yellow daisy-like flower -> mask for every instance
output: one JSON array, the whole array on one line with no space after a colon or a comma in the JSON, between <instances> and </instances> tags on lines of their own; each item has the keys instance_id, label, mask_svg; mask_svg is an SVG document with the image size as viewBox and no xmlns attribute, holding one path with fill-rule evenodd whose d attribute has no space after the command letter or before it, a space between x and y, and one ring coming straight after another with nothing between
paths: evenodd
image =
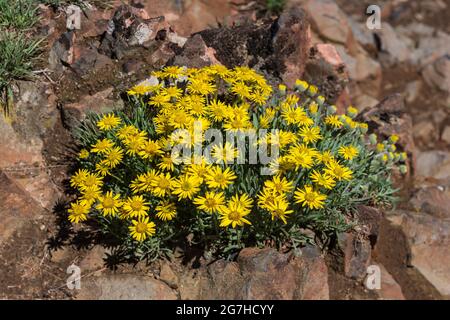
<instances>
[{"instance_id":1,"label":"yellow daisy-like flower","mask_svg":"<svg viewBox=\"0 0 450 320\"><path fill-rule=\"evenodd\" d=\"M170 193L174 181L169 172L165 174L163 172L162 174L156 175L153 180L151 186L153 187L152 191L154 195L161 197L163 197L168 194Z\"/></svg>"},{"instance_id":2,"label":"yellow daisy-like flower","mask_svg":"<svg viewBox=\"0 0 450 320\"><path fill-rule=\"evenodd\" d=\"M290 153L287 158L295 167L297 171L300 168L304 168L308 169L312 167L314 163L313 156L314 155L304 150L302 150L298 148L294 148L290 150Z\"/></svg>"},{"instance_id":3,"label":"yellow daisy-like flower","mask_svg":"<svg viewBox=\"0 0 450 320\"><path fill-rule=\"evenodd\" d=\"M207 164L205 160L198 164L192 164L188 167L187 172L188 175L193 175L200 179L203 184L203 182L204 180L209 171L212 166L208 164Z\"/></svg>"},{"instance_id":4,"label":"yellow daisy-like flower","mask_svg":"<svg viewBox=\"0 0 450 320\"><path fill-rule=\"evenodd\" d=\"M175 155L171 155L170 152L162 157L160 163L157 164L157 167L162 170L169 171L174 171L175 169L175 165L179 164L182 160L179 156Z\"/></svg>"},{"instance_id":5,"label":"yellow daisy-like flower","mask_svg":"<svg viewBox=\"0 0 450 320\"><path fill-rule=\"evenodd\" d=\"M233 171L229 168L227 168L223 171L221 167L217 166L210 169L209 173L205 176L206 184L211 188L225 189L226 188L237 178Z\"/></svg>"},{"instance_id":6,"label":"yellow daisy-like flower","mask_svg":"<svg viewBox=\"0 0 450 320\"><path fill-rule=\"evenodd\" d=\"M148 217L144 217L137 220L132 220L132 224L129 228L132 238L140 242L144 241L147 237L152 237L155 233L155 227L156 227L155 223L151 222L150 222Z\"/></svg>"},{"instance_id":7,"label":"yellow daisy-like flower","mask_svg":"<svg viewBox=\"0 0 450 320\"><path fill-rule=\"evenodd\" d=\"M270 204L271 204L278 198L284 198L284 195L280 195L278 194L273 190L263 187L263 190L259 192L257 196L258 200L258 206L261 208L269 210L268 209Z\"/></svg>"},{"instance_id":8,"label":"yellow daisy-like flower","mask_svg":"<svg viewBox=\"0 0 450 320\"><path fill-rule=\"evenodd\" d=\"M232 144L226 141L225 146L221 143L212 147L211 154L212 158L214 159L216 163L231 163L233 162L235 158L237 158L239 154L238 149L234 148Z\"/></svg>"},{"instance_id":9,"label":"yellow daisy-like flower","mask_svg":"<svg viewBox=\"0 0 450 320\"><path fill-rule=\"evenodd\" d=\"M335 159L331 151L327 150L320 153L320 152L315 155L315 157L318 163L321 163L326 164L331 162L335 160Z\"/></svg>"},{"instance_id":10,"label":"yellow daisy-like flower","mask_svg":"<svg viewBox=\"0 0 450 320\"><path fill-rule=\"evenodd\" d=\"M161 94L169 96L170 98L174 98L177 99L181 97L183 93L183 90L175 86L171 86L162 90L161 89Z\"/></svg>"},{"instance_id":11,"label":"yellow daisy-like flower","mask_svg":"<svg viewBox=\"0 0 450 320\"><path fill-rule=\"evenodd\" d=\"M144 138L140 136L133 136L125 140L124 142L126 146L126 154L129 155L135 155L139 153L146 141L145 138Z\"/></svg>"},{"instance_id":12,"label":"yellow daisy-like flower","mask_svg":"<svg viewBox=\"0 0 450 320\"><path fill-rule=\"evenodd\" d=\"M318 127L302 127L299 134L303 139L304 143L314 143L321 139L322 139L322 135L320 133L320 128Z\"/></svg>"},{"instance_id":13,"label":"yellow daisy-like flower","mask_svg":"<svg viewBox=\"0 0 450 320\"><path fill-rule=\"evenodd\" d=\"M294 194L295 202L301 204L302 204L303 207L307 206L311 209L320 209L324 207L324 202L326 199L326 195L325 195L313 190L312 186L305 186L303 190L301 189L297 189L297 190Z\"/></svg>"},{"instance_id":14,"label":"yellow daisy-like flower","mask_svg":"<svg viewBox=\"0 0 450 320\"><path fill-rule=\"evenodd\" d=\"M114 142L109 139L105 138L104 139L97 141L92 147L91 152L96 153L104 154L105 153L114 146Z\"/></svg>"},{"instance_id":15,"label":"yellow daisy-like flower","mask_svg":"<svg viewBox=\"0 0 450 320\"><path fill-rule=\"evenodd\" d=\"M325 123L335 128L340 128L343 126L343 122L340 120L339 116L335 115L330 115L325 118Z\"/></svg>"},{"instance_id":16,"label":"yellow daisy-like flower","mask_svg":"<svg viewBox=\"0 0 450 320\"><path fill-rule=\"evenodd\" d=\"M121 122L121 119L113 114L105 114L97 123L97 125L100 130L109 130L113 129L118 126Z\"/></svg>"},{"instance_id":17,"label":"yellow daisy-like flower","mask_svg":"<svg viewBox=\"0 0 450 320\"><path fill-rule=\"evenodd\" d=\"M250 212L238 204L236 203L226 205L220 213L219 219L221 220L220 227L228 227L230 224L232 228L236 228L238 226L244 226L245 223L251 225L251 222L245 218Z\"/></svg>"},{"instance_id":18,"label":"yellow daisy-like flower","mask_svg":"<svg viewBox=\"0 0 450 320\"><path fill-rule=\"evenodd\" d=\"M119 147L115 147L108 150L105 156L106 156L104 160L101 162L111 168L113 168L117 166L122 161L123 157L123 150Z\"/></svg>"},{"instance_id":19,"label":"yellow daisy-like flower","mask_svg":"<svg viewBox=\"0 0 450 320\"><path fill-rule=\"evenodd\" d=\"M343 166L336 161L333 161L326 164L326 168L324 170L325 173L328 174L333 177L339 181L344 180L348 181L352 179L352 171L348 168L344 166Z\"/></svg>"},{"instance_id":20,"label":"yellow daisy-like flower","mask_svg":"<svg viewBox=\"0 0 450 320\"><path fill-rule=\"evenodd\" d=\"M166 200L157 205L155 209L156 211L156 217L157 217L161 220L165 221L169 221L173 219L176 215L177 214L176 205L173 203Z\"/></svg>"},{"instance_id":21,"label":"yellow daisy-like flower","mask_svg":"<svg viewBox=\"0 0 450 320\"><path fill-rule=\"evenodd\" d=\"M135 218L135 217L139 218L147 216L147 212L149 209L149 203L145 201L145 199L141 196L133 196L129 198L123 204L123 209L127 214L130 217Z\"/></svg>"},{"instance_id":22,"label":"yellow daisy-like flower","mask_svg":"<svg viewBox=\"0 0 450 320\"><path fill-rule=\"evenodd\" d=\"M202 210L208 213L218 213L222 212L223 209L225 204L225 198L223 192L217 192L207 191L204 196L199 196L195 198L193 202L197 207L200 210Z\"/></svg>"},{"instance_id":23,"label":"yellow daisy-like flower","mask_svg":"<svg viewBox=\"0 0 450 320\"><path fill-rule=\"evenodd\" d=\"M333 177L326 173L322 174L315 170L314 169L310 176L311 180L318 185L323 187L327 189L332 189L336 184L335 179L334 181Z\"/></svg>"},{"instance_id":24,"label":"yellow daisy-like flower","mask_svg":"<svg viewBox=\"0 0 450 320\"><path fill-rule=\"evenodd\" d=\"M351 146L341 146L338 151L338 152L343 158L347 160L351 160L357 156L359 152L357 148L353 146L349 145Z\"/></svg>"},{"instance_id":25,"label":"yellow daisy-like flower","mask_svg":"<svg viewBox=\"0 0 450 320\"><path fill-rule=\"evenodd\" d=\"M84 183L89 174L90 174L88 170L86 169L80 169L74 174L73 174L70 180L70 185L75 188L81 187Z\"/></svg>"},{"instance_id":26,"label":"yellow daisy-like flower","mask_svg":"<svg viewBox=\"0 0 450 320\"><path fill-rule=\"evenodd\" d=\"M239 196L238 194L234 195L229 201L229 204L236 204L241 207L247 210L248 210L252 207L253 203L253 199L251 199L248 195L244 193Z\"/></svg>"},{"instance_id":27,"label":"yellow daisy-like flower","mask_svg":"<svg viewBox=\"0 0 450 320\"><path fill-rule=\"evenodd\" d=\"M118 213L120 206L121 208L123 203L120 199L120 195L118 194L113 194L113 192L112 191L108 191L105 195L101 196L98 198L99 202L99 204L97 204L96 209L101 210L103 215L106 217L107 216L114 216Z\"/></svg>"},{"instance_id":28,"label":"yellow daisy-like flower","mask_svg":"<svg viewBox=\"0 0 450 320\"><path fill-rule=\"evenodd\" d=\"M80 149L79 155L78 155L80 159L86 159L88 158L90 154L88 150L86 149L82 149L81 151Z\"/></svg>"},{"instance_id":29,"label":"yellow daisy-like flower","mask_svg":"<svg viewBox=\"0 0 450 320\"><path fill-rule=\"evenodd\" d=\"M179 77L183 75L184 75L185 71L183 67L175 66L165 66L160 74L160 77L165 78L177 79Z\"/></svg>"},{"instance_id":30,"label":"yellow daisy-like flower","mask_svg":"<svg viewBox=\"0 0 450 320\"><path fill-rule=\"evenodd\" d=\"M89 213L90 209L90 205L84 202L82 202L76 201L78 202L71 203L70 206L72 206L68 210L69 215L68 218L70 222L74 223L78 223L81 221L86 221L87 219L87 214Z\"/></svg>"},{"instance_id":31,"label":"yellow daisy-like flower","mask_svg":"<svg viewBox=\"0 0 450 320\"><path fill-rule=\"evenodd\" d=\"M148 141L143 142L140 147L139 156L140 156L144 159L152 158L159 155L163 153L161 149L161 147L157 142L152 140L148 140Z\"/></svg>"},{"instance_id":32,"label":"yellow daisy-like flower","mask_svg":"<svg viewBox=\"0 0 450 320\"><path fill-rule=\"evenodd\" d=\"M185 175L180 177L180 178L173 182L172 187L173 190L172 193L178 196L179 200L188 198L192 199L196 193L198 193L200 189L201 181L198 177L190 175Z\"/></svg>"},{"instance_id":33,"label":"yellow daisy-like flower","mask_svg":"<svg viewBox=\"0 0 450 320\"><path fill-rule=\"evenodd\" d=\"M170 101L170 96L161 94L157 94L151 98L148 104L151 106L160 107L166 106Z\"/></svg>"},{"instance_id":34,"label":"yellow daisy-like flower","mask_svg":"<svg viewBox=\"0 0 450 320\"><path fill-rule=\"evenodd\" d=\"M278 197L273 199L273 201L268 203L266 209L270 212L272 216L272 220L275 220L275 218L278 218L282 220L285 225L287 222L286 218L288 215L293 213L293 210L288 210L289 203L283 198L282 197Z\"/></svg>"},{"instance_id":35,"label":"yellow daisy-like flower","mask_svg":"<svg viewBox=\"0 0 450 320\"><path fill-rule=\"evenodd\" d=\"M222 121L223 120L225 115L224 111L227 107L227 105L221 101L216 99L215 99L211 101L207 107L208 112L209 116L213 121L218 122Z\"/></svg>"},{"instance_id":36,"label":"yellow daisy-like flower","mask_svg":"<svg viewBox=\"0 0 450 320\"><path fill-rule=\"evenodd\" d=\"M95 186L88 187L82 190L81 193L80 203L82 203L86 204L90 206L101 196L101 190L99 186L97 185L93 185Z\"/></svg>"},{"instance_id":37,"label":"yellow daisy-like flower","mask_svg":"<svg viewBox=\"0 0 450 320\"><path fill-rule=\"evenodd\" d=\"M242 98L251 98L252 95L251 94L250 89L245 83L241 82L235 82L232 86L230 91Z\"/></svg>"},{"instance_id":38,"label":"yellow daisy-like flower","mask_svg":"<svg viewBox=\"0 0 450 320\"><path fill-rule=\"evenodd\" d=\"M83 182L79 187L80 190L84 190L91 187L96 186L97 186L101 187L103 184L103 177L101 177L96 173L88 173L85 178Z\"/></svg>"},{"instance_id":39,"label":"yellow daisy-like flower","mask_svg":"<svg viewBox=\"0 0 450 320\"><path fill-rule=\"evenodd\" d=\"M152 91L153 90L152 86L148 84L142 83L143 84L139 84L131 88L131 89L127 91L128 95L144 95Z\"/></svg>"},{"instance_id":40,"label":"yellow daisy-like flower","mask_svg":"<svg viewBox=\"0 0 450 320\"><path fill-rule=\"evenodd\" d=\"M300 107L286 106L282 111L282 117L286 122L288 124L298 124L299 120L304 118L306 115L305 111L301 108Z\"/></svg>"},{"instance_id":41,"label":"yellow daisy-like flower","mask_svg":"<svg viewBox=\"0 0 450 320\"><path fill-rule=\"evenodd\" d=\"M265 181L264 184L265 188L267 188L267 190L273 191L277 194L281 194L288 193L292 190L293 186L293 182L289 181L284 177L279 176L281 175L276 175L270 180Z\"/></svg>"},{"instance_id":42,"label":"yellow daisy-like flower","mask_svg":"<svg viewBox=\"0 0 450 320\"><path fill-rule=\"evenodd\" d=\"M136 179L133 180L130 186L131 190L132 189L133 193L142 192L147 192L152 191L153 187L152 185L154 180L156 176L157 175L156 170L153 169L143 174L138 175Z\"/></svg>"},{"instance_id":43,"label":"yellow daisy-like flower","mask_svg":"<svg viewBox=\"0 0 450 320\"><path fill-rule=\"evenodd\" d=\"M188 92L195 94L204 95L212 94L216 91L216 87L215 84L210 83L199 79L199 80L195 79L191 79L187 87Z\"/></svg>"},{"instance_id":44,"label":"yellow daisy-like flower","mask_svg":"<svg viewBox=\"0 0 450 320\"><path fill-rule=\"evenodd\" d=\"M96 172L102 176L103 177L104 177L110 174L110 168L104 164L101 163L97 163L96 166Z\"/></svg>"}]
</instances>

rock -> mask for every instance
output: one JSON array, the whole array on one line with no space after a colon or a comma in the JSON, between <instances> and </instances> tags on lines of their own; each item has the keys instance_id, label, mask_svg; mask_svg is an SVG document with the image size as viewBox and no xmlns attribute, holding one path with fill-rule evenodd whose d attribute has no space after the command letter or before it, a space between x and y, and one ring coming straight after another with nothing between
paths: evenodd
<instances>
[{"instance_id":1,"label":"rock","mask_svg":"<svg viewBox=\"0 0 450 320\"><path fill-rule=\"evenodd\" d=\"M364 94L360 94L353 98L354 103L352 104L355 105L361 111L375 107L379 102L379 101L371 96Z\"/></svg>"},{"instance_id":2,"label":"rock","mask_svg":"<svg viewBox=\"0 0 450 320\"><path fill-rule=\"evenodd\" d=\"M387 22L383 22L382 28L376 31L376 33L380 41L381 53L387 54L385 61L390 65L407 61L410 57L410 51L406 43L405 37L397 34L393 27Z\"/></svg>"},{"instance_id":3,"label":"rock","mask_svg":"<svg viewBox=\"0 0 450 320\"><path fill-rule=\"evenodd\" d=\"M364 206L360 205L362 206L358 206L356 213L356 217L358 221L358 227L360 230L361 234L365 235L369 239L373 248L375 246L379 235L380 222L383 216L381 211L373 207Z\"/></svg>"},{"instance_id":4,"label":"rock","mask_svg":"<svg viewBox=\"0 0 450 320\"><path fill-rule=\"evenodd\" d=\"M349 16L347 19L350 25L352 31L352 35L357 44L353 44L349 49L354 49L360 45L366 50L371 53L376 53L377 49L375 41L374 33L366 27L365 22L359 22Z\"/></svg>"},{"instance_id":5,"label":"rock","mask_svg":"<svg viewBox=\"0 0 450 320\"><path fill-rule=\"evenodd\" d=\"M164 282L172 288L177 290L178 286L179 280L177 275L169 264L168 262L163 262L160 270L159 279Z\"/></svg>"},{"instance_id":6,"label":"rock","mask_svg":"<svg viewBox=\"0 0 450 320\"><path fill-rule=\"evenodd\" d=\"M450 36L449 34L439 31L433 36L429 35L424 35L420 37L418 43L412 52L411 57L411 63L420 67L424 67L432 63L437 59L444 56L449 54L450 50Z\"/></svg>"},{"instance_id":7,"label":"rock","mask_svg":"<svg viewBox=\"0 0 450 320\"><path fill-rule=\"evenodd\" d=\"M365 277L367 273L367 267L369 266L371 259L371 245L370 240L366 236L358 234L348 233L342 233L338 237L339 246L343 254L344 258L344 270L345 276L355 280L362 281Z\"/></svg>"},{"instance_id":8,"label":"rock","mask_svg":"<svg viewBox=\"0 0 450 320\"><path fill-rule=\"evenodd\" d=\"M92 248L90 248L86 255L83 258L78 265L82 271L83 272L97 271L100 270L105 267L105 262L106 252L105 248L99 245L96 245Z\"/></svg>"},{"instance_id":9,"label":"rock","mask_svg":"<svg viewBox=\"0 0 450 320\"><path fill-rule=\"evenodd\" d=\"M422 212L416 213L408 211L399 211L395 213L399 218L391 220L398 223L407 237L411 250L411 259L410 264L419 270L422 275L443 295L450 295L450 222L448 218L442 219Z\"/></svg>"},{"instance_id":10,"label":"rock","mask_svg":"<svg viewBox=\"0 0 450 320\"><path fill-rule=\"evenodd\" d=\"M304 4L304 8L310 17L313 28L324 38L331 41L342 44L346 44L352 35L350 25L346 16L339 8L337 4L333 1L327 0L309 0Z\"/></svg>"},{"instance_id":11,"label":"rock","mask_svg":"<svg viewBox=\"0 0 450 320\"><path fill-rule=\"evenodd\" d=\"M308 81L313 83L319 87L321 91L320 91L330 103L334 103L342 93L348 81L348 73L342 60L335 47L328 44L318 44L310 50L310 56L306 63L304 78Z\"/></svg>"},{"instance_id":12,"label":"rock","mask_svg":"<svg viewBox=\"0 0 450 320\"><path fill-rule=\"evenodd\" d=\"M169 26L163 16L148 19L147 15L140 13L140 17L135 8L125 5L121 5L115 12L112 18L108 23L108 27L101 41L99 52L108 56L114 59L122 59L131 48L138 46L148 46L151 41L155 39L160 31L165 31L169 29Z\"/></svg>"},{"instance_id":13,"label":"rock","mask_svg":"<svg viewBox=\"0 0 450 320\"><path fill-rule=\"evenodd\" d=\"M198 68L215 64L220 64L220 63L215 56L216 52L213 48L207 46L203 40L201 35L198 34L188 39L183 49L182 53L176 56L173 62L174 65L191 67Z\"/></svg>"},{"instance_id":14,"label":"rock","mask_svg":"<svg viewBox=\"0 0 450 320\"><path fill-rule=\"evenodd\" d=\"M258 24L245 24L240 26L226 27L204 30L195 35L191 40L200 35L207 47L215 50L214 55L220 63L228 67L232 67L244 65L251 67L267 75L270 81L275 82L283 81L292 86L296 78L301 78L309 48L309 27L304 12L297 8L282 14L277 21L271 21L265 20ZM199 56L203 56L203 46L197 38L195 47L200 49ZM190 40L185 44L184 51L189 51L190 56L195 55L195 50L188 50Z\"/></svg>"},{"instance_id":15,"label":"rock","mask_svg":"<svg viewBox=\"0 0 450 320\"><path fill-rule=\"evenodd\" d=\"M306 18L304 11L296 7L282 13L277 22L277 32L273 40L273 49L281 76L282 81L289 87L293 87L296 79L300 78L304 71L304 64L308 56L311 38L310 31L310 26ZM328 53L332 63L336 63L335 68L339 67L340 59L336 52L333 52L333 48L328 48L326 44L319 49L324 54Z\"/></svg>"},{"instance_id":16,"label":"rock","mask_svg":"<svg viewBox=\"0 0 450 320\"><path fill-rule=\"evenodd\" d=\"M420 185L414 192L409 202L410 206L417 212L424 212L438 218L450 218L450 185Z\"/></svg>"},{"instance_id":17,"label":"rock","mask_svg":"<svg viewBox=\"0 0 450 320\"><path fill-rule=\"evenodd\" d=\"M417 143L420 143L426 146L427 145L438 139L438 133L436 129L434 124L430 121L428 120L424 120L414 125L413 130L413 134L414 138Z\"/></svg>"},{"instance_id":18,"label":"rock","mask_svg":"<svg viewBox=\"0 0 450 320\"><path fill-rule=\"evenodd\" d=\"M97 49L93 48L84 48L79 50L79 53L76 58L73 62L71 68L77 75L82 76L94 70L100 70L104 68L113 64L112 60L106 56L98 53Z\"/></svg>"},{"instance_id":19,"label":"rock","mask_svg":"<svg viewBox=\"0 0 450 320\"><path fill-rule=\"evenodd\" d=\"M450 177L450 172L443 171L446 167L450 161L450 153L442 151L436 150L432 150L430 151L420 152L417 156L416 164L415 169L415 174L418 176L429 177L433 177L437 179L442 178Z\"/></svg>"},{"instance_id":20,"label":"rock","mask_svg":"<svg viewBox=\"0 0 450 320\"><path fill-rule=\"evenodd\" d=\"M448 144L450 144L450 126L446 126L443 131L441 135L441 140L447 143Z\"/></svg>"},{"instance_id":21,"label":"rock","mask_svg":"<svg viewBox=\"0 0 450 320\"><path fill-rule=\"evenodd\" d=\"M81 288L80 292L76 294L76 299L83 300L172 300L177 299L176 294L165 284L163 282L146 276L130 274L113 274L111 275L103 275L96 277L92 277L81 280Z\"/></svg>"},{"instance_id":22,"label":"rock","mask_svg":"<svg viewBox=\"0 0 450 320\"><path fill-rule=\"evenodd\" d=\"M402 289L398 283L397 283L393 277L382 264L376 264L380 267L381 275L381 289L377 292L380 297L380 299L385 300L406 300L403 294Z\"/></svg>"},{"instance_id":23,"label":"rock","mask_svg":"<svg viewBox=\"0 0 450 320\"><path fill-rule=\"evenodd\" d=\"M0 169L0 218L2 222L0 225L0 245L4 242L25 224L30 221L30 219L36 218L39 214L43 214L43 209L37 202L33 200L25 190L12 180Z\"/></svg>"},{"instance_id":24,"label":"rock","mask_svg":"<svg viewBox=\"0 0 450 320\"><path fill-rule=\"evenodd\" d=\"M70 128L74 128L78 126L79 122L85 118L88 112L93 112L98 113L109 112L115 109L121 109L123 106L123 101L119 99L112 98L113 88L109 88L93 95L88 95L80 98L78 102L65 105L62 108L62 115L64 124Z\"/></svg>"},{"instance_id":25,"label":"rock","mask_svg":"<svg viewBox=\"0 0 450 320\"><path fill-rule=\"evenodd\" d=\"M422 75L426 83L432 87L436 87L441 90L450 94L450 52L446 55L441 57L425 67L422 71Z\"/></svg>"},{"instance_id":26,"label":"rock","mask_svg":"<svg viewBox=\"0 0 450 320\"><path fill-rule=\"evenodd\" d=\"M75 51L74 47L76 38L76 35L74 31L70 31L64 33L54 42L50 51L48 60L50 69L56 71L61 72L64 66L70 65L74 62L75 56Z\"/></svg>"},{"instance_id":27,"label":"rock","mask_svg":"<svg viewBox=\"0 0 450 320\"><path fill-rule=\"evenodd\" d=\"M407 103L412 103L420 96L420 92L422 87L422 81L418 80L414 80L416 81L409 82L406 86L405 91L405 99Z\"/></svg>"},{"instance_id":28,"label":"rock","mask_svg":"<svg viewBox=\"0 0 450 320\"><path fill-rule=\"evenodd\" d=\"M189 272L185 274L179 275L180 286L179 287L181 299L237 299L241 300L308 299L329 299L328 278L328 270L324 259L315 247L304 247L300 256L296 257L288 254L283 254L271 248L260 249L254 248L243 249L239 254L236 263L223 260L219 260L207 266L203 266L195 272Z\"/></svg>"}]
</instances>

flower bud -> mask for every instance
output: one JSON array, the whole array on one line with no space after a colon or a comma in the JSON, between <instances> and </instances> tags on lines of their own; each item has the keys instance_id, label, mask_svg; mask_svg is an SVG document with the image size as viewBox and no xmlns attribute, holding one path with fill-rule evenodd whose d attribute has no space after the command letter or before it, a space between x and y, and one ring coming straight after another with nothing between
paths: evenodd
<instances>
[{"instance_id":1,"label":"flower bud","mask_svg":"<svg viewBox=\"0 0 450 320\"><path fill-rule=\"evenodd\" d=\"M394 144L399 140L399 136L395 134L394 134L389 137L389 141L393 143Z\"/></svg>"},{"instance_id":2,"label":"flower bud","mask_svg":"<svg viewBox=\"0 0 450 320\"><path fill-rule=\"evenodd\" d=\"M320 107L321 106L324 104L325 100L326 99L322 96L318 96L316 99L316 101Z\"/></svg>"},{"instance_id":3,"label":"flower bud","mask_svg":"<svg viewBox=\"0 0 450 320\"><path fill-rule=\"evenodd\" d=\"M352 118L354 118L358 113L358 109L352 106L349 106L347 109L347 115Z\"/></svg>"},{"instance_id":4,"label":"flower bud","mask_svg":"<svg viewBox=\"0 0 450 320\"><path fill-rule=\"evenodd\" d=\"M337 111L337 107L334 105L330 105L329 107L328 105L327 112L330 114L335 114Z\"/></svg>"},{"instance_id":5,"label":"flower bud","mask_svg":"<svg viewBox=\"0 0 450 320\"><path fill-rule=\"evenodd\" d=\"M407 166L405 165L401 165L400 164L399 169L402 174L406 174L408 171Z\"/></svg>"},{"instance_id":6,"label":"flower bud","mask_svg":"<svg viewBox=\"0 0 450 320\"><path fill-rule=\"evenodd\" d=\"M297 79L295 82L295 89L299 90L301 92L307 91L306 90L309 86L309 84L305 81Z\"/></svg>"},{"instance_id":7,"label":"flower bud","mask_svg":"<svg viewBox=\"0 0 450 320\"><path fill-rule=\"evenodd\" d=\"M282 95L286 94L287 87L285 87L287 86L283 84L279 84L278 88L280 92Z\"/></svg>"},{"instance_id":8,"label":"flower bud","mask_svg":"<svg viewBox=\"0 0 450 320\"><path fill-rule=\"evenodd\" d=\"M377 138L376 134L373 133L369 135L369 141L371 145L376 145L377 143Z\"/></svg>"}]
</instances>

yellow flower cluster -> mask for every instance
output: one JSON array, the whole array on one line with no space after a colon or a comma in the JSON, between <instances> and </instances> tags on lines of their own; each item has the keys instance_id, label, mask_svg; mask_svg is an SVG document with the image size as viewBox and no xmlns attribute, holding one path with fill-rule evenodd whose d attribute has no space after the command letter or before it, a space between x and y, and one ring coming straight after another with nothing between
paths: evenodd
<instances>
[{"instance_id":1,"label":"yellow flower cluster","mask_svg":"<svg viewBox=\"0 0 450 320\"><path fill-rule=\"evenodd\" d=\"M293 215L301 215L304 210L320 210L326 206L328 197L339 186L347 185L353 178L352 164L364 150L359 137L367 131L367 124L355 121L357 110L350 106L346 115L337 115L333 106L325 106L323 97L317 94L317 88L300 79L296 83L296 90L289 92L283 84L274 92L263 76L246 67L228 68L218 65L198 69L170 66L152 74L159 80L157 84L142 83L127 91L131 100L135 101L139 110L132 118L118 113L105 114L96 123L98 130L96 140L82 149L79 154L80 162L85 165L73 175L70 184L79 191L79 197L69 208L69 221L76 223L85 221L90 213L96 212L108 219L122 219L133 239L143 241L157 232L158 226L177 218L179 206L193 205L198 212L218 216L218 226L235 228L250 224L262 214L286 224ZM203 129L216 128L225 133L253 130L258 133L268 129L256 142L259 147L279 146L279 156L268 165L273 175L263 176L254 172L249 164L240 165L233 163L240 155L239 151L232 143L224 142L214 146L211 151L213 162L202 156L187 163L183 157L172 153L173 147L180 144L190 147L206 144L204 135L195 140L197 124ZM345 134L352 139L340 140L333 137Z\"/></svg>"}]
</instances>

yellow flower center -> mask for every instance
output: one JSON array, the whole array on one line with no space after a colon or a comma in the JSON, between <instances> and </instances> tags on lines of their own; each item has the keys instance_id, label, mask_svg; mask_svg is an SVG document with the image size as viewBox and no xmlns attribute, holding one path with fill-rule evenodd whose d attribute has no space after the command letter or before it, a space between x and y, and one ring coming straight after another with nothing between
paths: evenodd
<instances>
[{"instance_id":1,"label":"yellow flower center","mask_svg":"<svg viewBox=\"0 0 450 320\"><path fill-rule=\"evenodd\" d=\"M216 174L214 178L214 181L219 184L223 184L226 183L226 180L223 174Z\"/></svg>"},{"instance_id":2,"label":"yellow flower center","mask_svg":"<svg viewBox=\"0 0 450 320\"><path fill-rule=\"evenodd\" d=\"M181 185L181 189L184 191L190 191L192 188L192 186L190 182L188 181L184 181Z\"/></svg>"},{"instance_id":3,"label":"yellow flower center","mask_svg":"<svg viewBox=\"0 0 450 320\"><path fill-rule=\"evenodd\" d=\"M109 209L114 207L115 202L113 198L109 197L108 197L104 199L103 203L103 207Z\"/></svg>"},{"instance_id":4,"label":"yellow flower center","mask_svg":"<svg viewBox=\"0 0 450 320\"><path fill-rule=\"evenodd\" d=\"M305 196L305 200L308 202L314 202L316 198L316 196L314 192L308 192L310 193L306 193Z\"/></svg>"},{"instance_id":5,"label":"yellow flower center","mask_svg":"<svg viewBox=\"0 0 450 320\"><path fill-rule=\"evenodd\" d=\"M136 232L139 233L145 233L147 230L147 224L143 222L138 222L135 228Z\"/></svg>"},{"instance_id":6,"label":"yellow flower center","mask_svg":"<svg viewBox=\"0 0 450 320\"><path fill-rule=\"evenodd\" d=\"M139 211L141 210L143 206L142 202L141 202L137 200L133 200L130 204L130 207L135 211Z\"/></svg>"},{"instance_id":7,"label":"yellow flower center","mask_svg":"<svg viewBox=\"0 0 450 320\"><path fill-rule=\"evenodd\" d=\"M164 179L160 179L158 183L158 187L162 189L166 189L170 186L170 182L167 179L163 178Z\"/></svg>"},{"instance_id":8,"label":"yellow flower center","mask_svg":"<svg viewBox=\"0 0 450 320\"><path fill-rule=\"evenodd\" d=\"M85 183L84 181L85 186L89 186L87 187L95 185L97 180L96 179L94 176L90 176L86 178Z\"/></svg>"},{"instance_id":9,"label":"yellow flower center","mask_svg":"<svg viewBox=\"0 0 450 320\"><path fill-rule=\"evenodd\" d=\"M216 200L212 198L209 198L205 200L205 206L211 208L215 207L217 206L217 202Z\"/></svg>"},{"instance_id":10,"label":"yellow flower center","mask_svg":"<svg viewBox=\"0 0 450 320\"><path fill-rule=\"evenodd\" d=\"M235 221L239 221L241 217L238 211L234 210L229 212L228 217L229 219Z\"/></svg>"}]
</instances>

